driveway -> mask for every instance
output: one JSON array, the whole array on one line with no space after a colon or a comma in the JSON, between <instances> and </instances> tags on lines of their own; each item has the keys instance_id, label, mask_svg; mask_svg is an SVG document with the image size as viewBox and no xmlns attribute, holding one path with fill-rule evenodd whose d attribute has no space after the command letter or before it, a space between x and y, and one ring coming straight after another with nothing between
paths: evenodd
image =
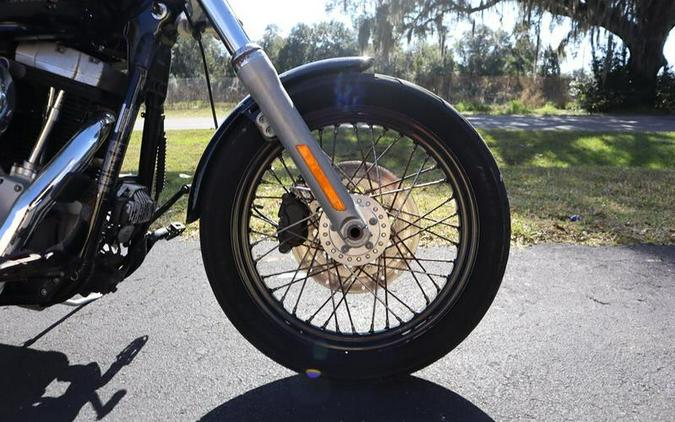
<instances>
[{"instance_id":1,"label":"driveway","mask_svg":"<svg viewBox=\"0 0 675 422\"><path fill-rule=\"evenodd\" d=\"M196 242L178 241L158 245L143 268L113 294L79 310L58 306L39 313L17 308L0 308L0 420L93 420L102 418L113 421L170 420L276 421L343 420L373 421L528 420L563 421L674 420L675 411L675 247L638 247L598 248L553 245L514 250L501 291L482 323L462 345L438 362L408 378L380 385L351 385L307 380L275 364L249 345L224 317L211 293L201 265L199 246Z\"/></svg>"},{"instance_id":2,"label":"driveway","mask_svg":"<svg viewBox=\"0 0 675 422\"><path fill-rule=\"evenodd\" d=\"M475 126L482 129L535 130L558 131L618 132L657 132L664 131L671 132L675 131L675 115L653 116L618 116L608 115L586 116L529 116L515 115L501 116L471 115L466 118ZM173 117L166 119L166 130L213 129L214 125L211 117L199 117L187 118ZM137 130L143 128L140 121L136 126ZM225 116L220 116L222 120Z\"/></svg>"}]
</instances>

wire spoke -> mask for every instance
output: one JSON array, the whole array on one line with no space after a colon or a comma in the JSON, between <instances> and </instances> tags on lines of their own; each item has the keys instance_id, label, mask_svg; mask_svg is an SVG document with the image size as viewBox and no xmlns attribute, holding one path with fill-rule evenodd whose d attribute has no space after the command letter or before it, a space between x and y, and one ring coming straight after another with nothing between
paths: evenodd
<instances>
[{"instance_id":1,"label":"wire spoke","mask_svg":"<svg viewBox=\"0 0 675 422\"><path fill-rule=\"evenodd\" d=\"M299 273L307 269L301 269L302 264L312 249L307 248L307 250L298 264L298 266L295 270L291 281L294 281ZM291 288L290 284L282 296L281 300L282 306L285 302L285 299ZM283 272L275 275L262 276L263 280L270 277L285 274L292 272L291 270L287 272ZM313 261L311 262L309 269L313 265ZM318 249L316 250L318 253ZM316 256L316 251L315 253Z\"/></svg>"},{"instance_id":2,"label":"wire spoke","mask_svg":"<svg viewBox=\"0 0 675 422\"><path fill-rule=\"evenodd\" d=\"M396 144L402 139L404 138L403 136L399 136L392 144L388 145L386 149L383 152L383 153L376 157L375 162L380 161L381 161L384 157L393 147ZM356 183L357 185L361 183L366 176L364 174ZM360 166L357 168L356 172L357 172L362 168L365 163L362 162ZM368 168L367 172L369 172L375 164L373 164ZM363 193L366 194L371 193L368 191ZM383 136L385 135L382 135L379 139Z\"/></svg>"},{"instance_id":3,"label":"wire spoke","mask_svg":"<svg viewBox=\"0 0 675 422\"><path fill-rule=\"evenodd\" d=\"M432 259L428 258L413 258L409 257L393 256L395 257L389 256L384 256L382 257L386 259L397 260L418 260L424 262L449 263L454 265L455 261L455 260Z\"/></svg>"},{"instance_id":4,"label":"wire spoke","mask_svg":"<svg viewBox=\"0 0 675 422\"><path fill-rule=\"evenodd\" d=\"M355 278L358 282L370 292L374 296L374 300L379 301L384 305L384 301L382 301L372 289L358 277L353 275L355 274L347 267L345 267ZM379 281L377 279L373 279L367 272L362 271L365 275L373 281L374 281L376 285L379 285ZM400 321L398 322L403 322L403 320L397 315L392 311L390 309L390 312ZM410 309L412 308L407 307ZM415 313L414 311L411 312Z\"/></svg>"},{"instance_id":5,"label":"wire spoke","mask_svg":"<svg viewBox=\"0 0 675 422\"><path fill-rule=\"evenodd\" d=\"M416 176L411 174L403 178L397 179L393 181L391 181L378 187L378 189L381 189L396 185L415 177ZM435 165L433 166L428 168L424 170L419 175L423 175L438 169L439 168ZM367 191L363 194L366 194L370 195L375 191Z\"/></svg>"},{"instance_id":6,"label":"wire spoke","mask_svg":"<svg viewBox=\"0 0 675 422\"><path fill-rule=\"evenodd\" d=\"M430 229L440 224L440 223L456 217L456 214L448 216L442 220L419 231L406 237L397 243L405 242L405 241L424 233L427 232L434 234L440 238L456 246L459 244L457 242L442 236L434 233L429 230ZM414 225L410 222L406 227L406 229ZM399 233L403 231L404 229L400 230L399 229ZM393 234L397 237L397 234Z\"/></svg>"},{"instance_id":7,"label":"wire spoke","mask_svg":"<svg viewBox=\"0 0 675 422\"><path fill-rule=\"evenodd\" d=\"M409 195L411 191L416 189L420 189L447 183L447 179L441 179L436 181L424 183L423 184L415 185L411 187L396 189L397 190L384 191L380 193L371 193L370 196L373 197L383 197L383 196L395 194L403 192L408 192Z\"/></svg>"},{"instance_id":8,"label":"wire spoke","mask_svg":"<svg viewBox=\"0 0 675 422\"><path fill-rule=\"evenodd\" d=\"M398 242L401 244L420 267L424 273L426 273L430 281L438 291L442 290L440 288L431 277L428 272L419 260L415 259L415 255L414 254L409 248L406 244L405 242ZM407 267L410 268L408 261L403 261L405 262ZM397 238L399 237L395 234L393 236ZM441 276L445 278L447 276Z\"/></svg>"},{"instance_id":9,"label":"wire spoke","mask_svg":"<svg viewBox=\"0 0 675 422\"><path fill-rule=\"evenodd\" d=\"M410 267L410 266L407 261L404 261L412 277L419 288L423 295L427 305L431 302L429 298L415 274L417 273ZM399 247L398 244L394 244L401 256L405 256Z\"/></svg>"},{"instance_id":10,"label":"wire spoke","mask_svg":"<svg viewBox=\"0 0 675 422\"><path fill-rule=\"evenodd\" d=\"M295 316L297 313L297 311L300 301L308 280L308 278L306 278L303 282L302 286L297 298L295 305L293 309L293 315ZM310 268L312 268L319 250L317 249L314 253L312 259L310 263Z\"/></svg>"},{"instance_id":11,"label":"wire spoke","mask_svg":"<svg viewBox=\"0 0 675 422\"><path fill-rule=\"evenodd\" d=\"M404 240L409 240L410 236L415 237L424 233L428 233L448 242L454 245L456 242L450 239L431 230L433 228L444 223L446 219L450 219L455 217L455 215L450 215L452 216L447 217L441 221L435 223L427 227L423 227L416 224L412 223L405 219L398 217L398 220L408 224L408 227L414 227L421 230L416 233L405 238Z\"/></svg>"},{"instance_id":12,"label":"wire spoke","mask_svg":"<svg viewBox=\"0 0 675 422\"><path fill-rule=\"evenodd\" d=\"M403 180L404 180L408 173L409 168L413 158L417 150L417 145L416 143L406 163L405 169L403 173L403 177L398 185L399 190L402 186ZM398 197L398 193L396 193L390 207L389 206L389 211L392 211L395 206L396 202L396 200Z\"/></svg>"},{"instance_id":13,"label":"wire spoke","mask_svg":"<svg viewBox=\"0 0 675 422\"><path fill-rule=\"evenodd\" d=\"M313 272L306 276L301 279L295 280L277 287L268 289L274 293L275 292L290 285L294 285L307 279L327 272L338 268L339 264L325 264L322 270L317 272ZM315 267L315 269L317 268L319 267Z\"/></svg>"}]
</instances>

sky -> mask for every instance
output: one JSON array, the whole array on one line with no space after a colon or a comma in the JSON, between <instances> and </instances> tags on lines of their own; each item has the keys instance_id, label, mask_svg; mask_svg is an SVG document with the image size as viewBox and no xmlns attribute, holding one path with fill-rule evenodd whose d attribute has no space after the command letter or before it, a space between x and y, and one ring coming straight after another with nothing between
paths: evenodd
<instances>
[{"instance_id":1,"label":"sky","mask_svg":"<svg viewBox=\"0 0 675 422\"><path fill-rule=\"evenodd\" d=\"M277 25L281 29L282 33L287 34L293 26L299 23L313 24L323 21L337 20L351 26L350 18L338 12L326 13L324 0L228 0L242 22L250 37L255 40L260 39L266 27L271 24ZM574 48L568 48L568 54L561 64L561 70L566 74L583 67L588 67L591 55L589 42L585 41ZM486 13L483 17L484 23L493 28L502 28L508 30L517 18L515 6L511 4L504 4L500 19L498 14L494 12ZM556 48L566 31L564 27L557 27L550 33L548 25L544 24L542 28L542 37L544 45L548 44ZM671 65L675 66L675 30L672 30L665 48L665 55ZM470 28L469 23L461 23L454 27L453 34L456 40L460 37L462 33Z\"/></svg>"}]
</instances>

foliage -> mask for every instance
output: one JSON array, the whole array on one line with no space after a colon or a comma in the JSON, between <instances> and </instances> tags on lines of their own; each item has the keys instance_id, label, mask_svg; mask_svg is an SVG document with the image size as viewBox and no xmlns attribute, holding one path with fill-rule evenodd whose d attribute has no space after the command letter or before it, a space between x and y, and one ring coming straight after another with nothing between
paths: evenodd
<instances>
[{"instance_id":1,"label":"foliage","mask_svg":"<svg viewBox=\"0 0 675 422\"><path fill-rule=\"evenodd\" d=\"M600 57L593 51L592 67L592 78L581 84L580 89L579 104L586 110L593 112L607 112L621 110L627 107L629 97L634 96L630 72L628 66L627 51L624 47L616 52L611 41L607 47L602 47Z\"/></svg>"},{"instance_id":2,"label":"foliage","mask_svg":"<svg viewBox=\"0 0 675 422\"><path fill-rule=\"evenodd\" d=\"M515 0L521 7L521 26L541 21L541 16L547 12L553 14L555 22L560 22L562 17L569 17L572 22L571 30L563 42L562 47L584 34L598 35L601 27L619 37L630 52L626 70L630 77L633 93L628 99L629 105L655 106L657 75L666 62L663 53L665 42L671 30L675 25L675 1L661 0ZM360 16L361 22L368 21L362 16L372 16L368 25L377 27L370 32L385 32L387 37L379 35L380 39L385 38L395 40L405 36L409 39L414 37L425 38L430 34L443 35L454 20L488 9L507 0L328 0L328 7L340 7L356 16ZM540 54L537 41L535 61ZM387 48L394 48L394 44L389 43Z\"/></svg>"},{"instance_id":3,"label":"foliage","mask_svg":"<svg viewBox=\"0 0 675 422\"><path fill-rule=\"evenodd\" d=\"M532 109L527 106L522 102L518 100L511 100L499 109L503 114L516 115L524 115L532 113Z\"/></svg>"},{"instance_id":4,"label":"foliage","mask_svg":"<svg viewBox=\"0 0 675 422\"><path fill-rule=\"evenodd\" d=\"M336 22L327 22L310 26L303 24L296 25L292 30L279 49L276 64L282 72L309 62L327 58L355 55L360 52L353 32L342 23Z\"/></svg>"},{"instance_id":5,"label":"foliage","mask_svg":"<svg viewBox=\"0 0 675 422\"><path fill-rule=\"evenodd\" d=\"M451 102L466 101L457 107L461 108L469 104L470 110L501 113L514 107L490 107L518 99L526 109L542 107L548 100L563 108L568 103L567 82L558 76L536 76L536 46L530 29L522 24L513 35L481 25L464 33L461 41L452 46L438 33L437 42L427 39L414 41L407 45L397 43L386 57L381 54L376 55L374 71L406 79L425 87ZM358 32L340 23L330 22L311 26L302 24L296 25L286 38L276 26L268 26L259 42L279 70L283 71L313 61L331 57L358 54L364 49L372 50L375 46L369 44L376 36L371 30ZM182 39L174 51L176 58L173 70L174 81L170 86L170 102L199 101L204 98L203 74L199 52L194 41ZM205 37L208 61L212 70L217 101L226 102L237 101L245 92L235 81L220 77L220 72L227 61L223 51L212 37ZM361 29L366 25L361 21Z\"/></svg>"},{"instance_id":6,"label":"foliage","mask_svg":"<svg viewBox=\"0 0 675 422\"><path fill-rule=\"evenodd\" d=\"M275 25L268 25L265 30L262 38L259 42L260 45L265 51L273 63L278 63L279 59L279 55L286 42L285 38L281 35L279 27Z\"/></svg>"},{"instance_id":7,"label":"foliage","mask_svg":"<svg viewBox=\"0 0 675 422\"><path fill-rule=\"evenodd\" d=\"M484 25L480 25L472 30L466 32L456 46L459 68L464 74L474 76L500 76L506 74L506 69L507 57L512 48L508 34L502 30L494 31Z\"/></svg>"},{"instance_id":8,"label":"foliage","mask_svg":"<svg viewBox=\"0 0 675 422\"><path fill-rule=\"evenodd\" d=\"M675 112L675 73L671 67L667 67L659 77L657 85L657 91L656 108L666 112Z\"/></svg>"},{"instance_id":9,"label":"foliage","mask_svg":"<svg viewBox=\"0 0 675 422\"><path fill-rule=\"evenodd\" d=\"M171 74L176 77L183 78L204 77L203 61L199 50L198 43L191 37L186 36L179 38L172 52L172 59ZM229 55L220 41L214 36L207 32L202 38L202 42L204 46L209 72L215 75L233 75L233 71L229 63Z\"/></svg>"},{"instance_id":10,"label":"foliage","mask_svg":"<svg viewBox=\"0 0 675 422\"><path fill-rule=\"evenodd\" d=\"M553 50L553 48L549 46L543 53L542 61L541 65L539 69L539 75L544 77L549 76L560 76L561 72L559 60L559 56L557 52Z\"/></svg>"}]
</instances>

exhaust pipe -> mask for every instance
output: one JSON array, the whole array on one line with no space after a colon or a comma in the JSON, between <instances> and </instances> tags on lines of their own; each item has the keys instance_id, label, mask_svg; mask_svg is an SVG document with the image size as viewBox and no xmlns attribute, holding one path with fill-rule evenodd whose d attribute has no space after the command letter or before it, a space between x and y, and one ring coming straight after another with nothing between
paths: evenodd
<instances>
[{"instance_id":1,"label":"exhaust pipe","mask_svg":"<svg viewBox=\"0 0 675 422\"><path fill-rule=\"evenodd\" d=\"M50 209L54 202L55 198L68 181L70 175L82 172L90 162L96 152L106 139L115 121L115 117L109 113L103 113L96 120L73 137L57 156L44 168L33 182L17 199L10 209L0 227L0 262L4 268L14 267L11 255L25 246L34 229ZM0 282L0 294L5 284Z\"/></svg>"}]
</instances>

